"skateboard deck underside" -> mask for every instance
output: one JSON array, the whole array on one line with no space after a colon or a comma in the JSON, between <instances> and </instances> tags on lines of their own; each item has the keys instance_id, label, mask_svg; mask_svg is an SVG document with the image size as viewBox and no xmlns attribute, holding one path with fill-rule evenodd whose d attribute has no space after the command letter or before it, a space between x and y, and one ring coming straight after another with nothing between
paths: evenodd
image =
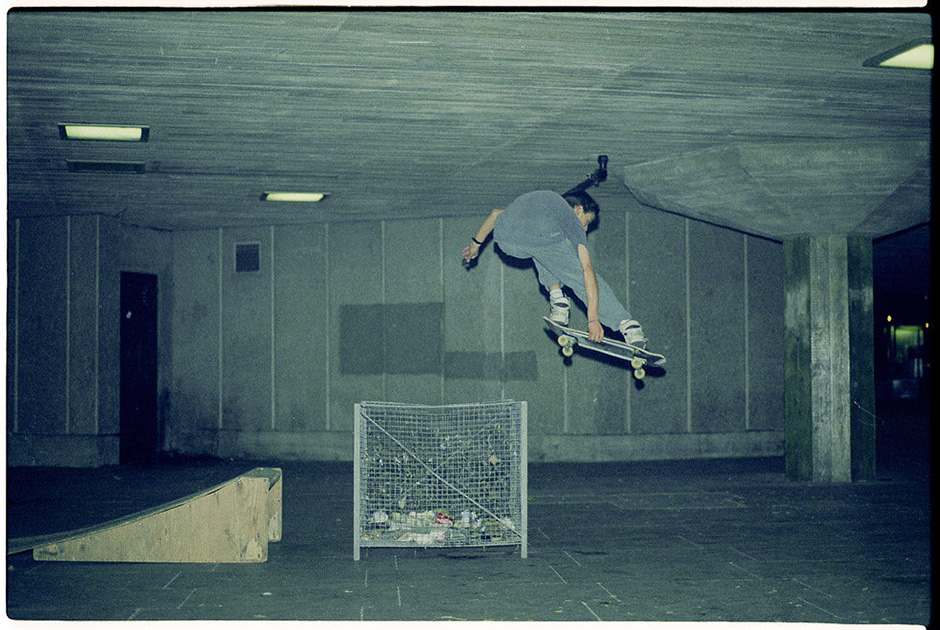
<instances>
[{"instance_id":1,"label":"skateboard deck underside","mask_svg":"<svg viewBox=\"0 0 940 630\"><path fill-rule=\"evenodd\" d=\"M586 332L566 327L552 321L547 317L543 317L552 330L558 335L558 342L562 347L564 356L571 356L575 345L579 345L586 349L624 360L629 362L634 370L634 375L641 380L645 375L643 367L647 364L660 365L666 361L663 356L626 343L607 339L601 342L590 341Z\"/></svg>"}]
</instances>

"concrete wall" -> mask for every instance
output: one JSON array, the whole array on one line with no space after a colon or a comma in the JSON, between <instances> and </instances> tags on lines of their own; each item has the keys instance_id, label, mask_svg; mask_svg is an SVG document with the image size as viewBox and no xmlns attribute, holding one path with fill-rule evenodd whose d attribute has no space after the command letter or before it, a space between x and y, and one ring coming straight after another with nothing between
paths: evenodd
<instances>
[{"instance_id":1,"label":"concrete wall","mask_svg":"<svg viewBox=\"0 0 940 630\"><path fill-rule=\"evenodd\" d=\"M122 226L117 219L99 216L23 219L11 222L8 231L7 414L8 465L96 465L117 463L119 443L119 299L121 270L157 274L159 282L159 411L165 449L184 453L293 459L350 459L353 404L364 399L445 405L508 398L529 401L529 451L532 461L588 461L779 455L783 447L783 266L782 245L644 208L632 200L615 209L606 203L599 228L588 237L596 268L643 323L653 348L669 356L665 374L651 373L640 387L621 363L578 352L567 363L541 323L548 306L532 268L500 255L490 243L472 271L461 266L460 251L484 217L319 224L169 233ZM259 272L235 273L233 252L237 243L258 243L261 255ZM585 315L576 309L572 324L583 328Z\"/></svg>"},{"instance_id":2,"label":"concrete wall","mask_svg":"<svg viewBox=\"0 0 940 630\"><path fill-rule=\"evenodd\" d=\"M87 466L117 463L119 451L119 389L120 271L144 271L160 275L161 293L171 294L168 283L172 244L168 234L122 227L116 218L93 216L23 219L8 223L7 362L6 416L8 465ZM168 337L163 334L161 372L170 368ZM168 333L170 301L161 310L163 333Z\"/></svg>"},{"instance_id":3,"label":"concrete wall","mask_svg":"<svg viewBox=\"0 0 940 630\"><path fill-rule=\"evenodd\" d=\"M651 338L651 348L668 355L666 373L651 373L640 387L623 364L579 352L566 364L540 319L548 310L533 269L500 255L490 243L472 271L463 268L459 253L484 217L341 223L185 232L173 234L172 388L166 447L175 451L244 457L345 460L351 458L353 404L365 399L439 405L510 398L529 402L529 452L531 461L589 461L780 455L783 448L783 258L780 244L644 208L632 200L617 208L604 207L599 228L588 237L596 269L622 297ZM234 252L237 243L259 244L260 271L235 273ZM575 311L572 325L584 327L584 313Z\"/></svg>"}]
</instances>

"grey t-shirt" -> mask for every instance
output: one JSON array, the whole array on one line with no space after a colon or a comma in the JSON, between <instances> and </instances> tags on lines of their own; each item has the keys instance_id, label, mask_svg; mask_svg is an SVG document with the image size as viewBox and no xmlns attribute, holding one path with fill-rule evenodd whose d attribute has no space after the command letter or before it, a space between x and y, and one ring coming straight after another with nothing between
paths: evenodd
<instances>
[{"instance_id":1,"label":"grey t-shirt","mask_svg":"<svg viewBox=\"0 0 940 630\"><path fill-rule=\"evenodd\" d=\"M506 210L497 217L494 228L494 238L503 250L510 255L522 257L530 254L530 248L538 248L566 241L570 243L577 255L578 244L587 244L584 228L571 207L560 194L553 191L540 190L523 194L507 206Z\"/></svg>"}]
</instances>

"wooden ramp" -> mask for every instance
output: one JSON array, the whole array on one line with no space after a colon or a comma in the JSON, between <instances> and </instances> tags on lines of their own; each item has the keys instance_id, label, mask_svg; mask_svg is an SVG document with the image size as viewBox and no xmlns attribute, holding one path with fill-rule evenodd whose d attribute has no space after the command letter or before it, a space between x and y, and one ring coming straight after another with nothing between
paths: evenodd
<instances>
[{"instance_id":1,"label":"wooden ramp","mask_svg":"<svg viewBox=\"0 0 940 630\"><path fill-rule=\"evenodd\" d=\"M159 506L95 526L38 537L13 539L8 542L8 555L32 550L34 560L93 562L216 563L265 562L268 555L268 543L281 540L282 529L282 471L278 468L256 468L239 476L205 490Z\"/></svg>"}]
</instances>

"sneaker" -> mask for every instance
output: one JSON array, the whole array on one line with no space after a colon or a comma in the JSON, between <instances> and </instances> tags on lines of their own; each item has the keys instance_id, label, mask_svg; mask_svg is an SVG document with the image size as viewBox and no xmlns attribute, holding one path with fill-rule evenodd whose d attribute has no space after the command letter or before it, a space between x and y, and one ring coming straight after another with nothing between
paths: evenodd
<instances>
[{"instance_id":1,"label":"sneaker","mask_svg":"<svg viewBox=\"0 0 940 630\"><path fill-rule=\"evenodd\" d=\"M550 310L549 319L554 322L564 326L568 325L570 313L570 303L567 297L560 293L550 297Z\"/></svg>"},{"instance_id":2,"label":"sneaker","mask_svg":"<svg viewBox=\"0 0 940 630\"><path fill-rule=\"evenodd\" d=\"M626 343L645 349L647 340L639 323L635 320L623 320L619 326L619 330L623 336Z\"/></svg>"}]
</instances>

